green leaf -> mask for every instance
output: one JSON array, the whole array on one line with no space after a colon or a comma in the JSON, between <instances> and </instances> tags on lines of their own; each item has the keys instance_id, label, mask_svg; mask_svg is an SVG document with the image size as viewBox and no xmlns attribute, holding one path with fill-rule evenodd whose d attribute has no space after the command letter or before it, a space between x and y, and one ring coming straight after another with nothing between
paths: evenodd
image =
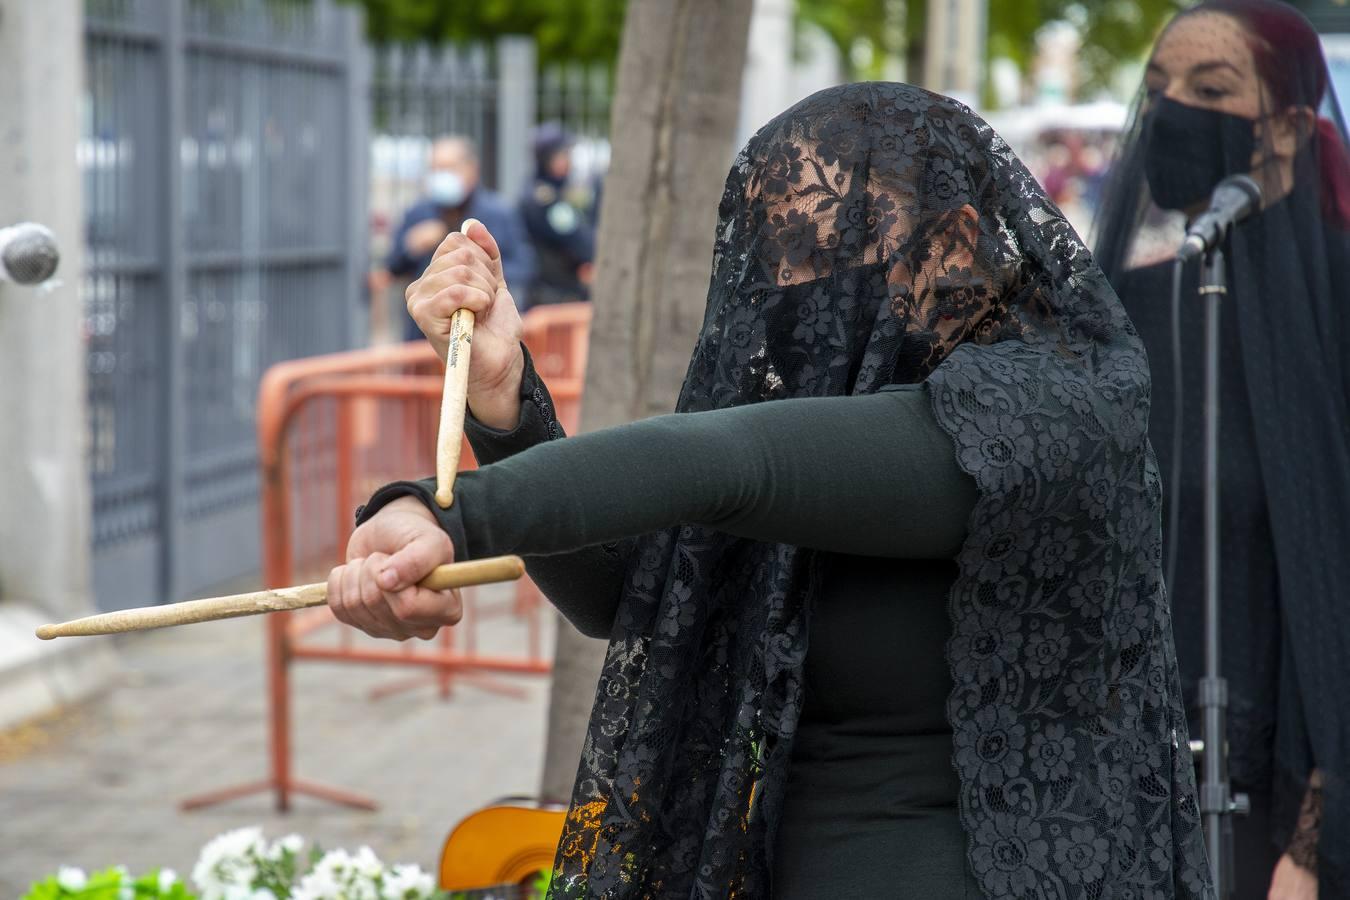
<instances>
[{"instance_id":1,"label":"green leaf","mask_svg":"<svg viewBox=\"0 0 1350 900\"><path fill-rule=\"evenodd\" d=\"M35 882L30 886L28 891L20 900L55 900L65 895L64 890L60 887L57 877L53 875L43 880Z\"/></svg>"}]
</instances>

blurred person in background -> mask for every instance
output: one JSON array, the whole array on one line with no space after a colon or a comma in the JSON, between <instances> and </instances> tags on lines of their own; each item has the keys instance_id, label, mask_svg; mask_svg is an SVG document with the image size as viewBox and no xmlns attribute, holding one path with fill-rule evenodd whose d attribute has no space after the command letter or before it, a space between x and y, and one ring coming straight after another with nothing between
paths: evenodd
<instances>
[{"instance_id":1,"label":"blurred person in background","mask_svg":"<svg viewBox=\"0 0 1350 900\"><path fill-rule=\"evenodd\" d=\"M503 267L515 284L529 284L535 265L534 253L516 211L501 197L481 184L479 156L474 142L462 136L445 136L437 140L432 147L424 186L425 194L407 211L394 237L386 266L392 276L410 279L419 278L430 264L435 249L448 234L458 230L467 217L484 223L499 240ZM410 340L423 336L411 317L406 317L405 337ZM523 310L525 299L517 298Z\"/></svg>"},{"instance_id":2,"label":"blurred person in background","mask_svg":"<svg viewBox=\"0 0 1350 900\"><path fill-rule=\"evenodd\" d=\"M589 288L594 270L595 229L593 216L577 198L569 195L573 137L557 124L541 125L534 136L535 176L520 204L521 216L538 258L538 267L528 291L528 305L540 305L589 299Z\"/></svg>"},{"instance_id":3,"label":"blurred person in background","mask_svg":"<svg viewBox=\"0 0 1350 900\"><path fill-rule=\"evenodd\" d=\"M1232 232L1220 340L1220 536L1225 552L1220 562L1221 660L1229 688L1228 731L1231 779L1252 801L1251 815L1234 817L1237 898L1350 898L1350 606L1345 593L1350 582L1350 309L1350 154L1317 35L1300 13L1275 0L1209 0L1175 16L1158 40L1099 215L1096 255L1135 324L1149 353L1154 389L1149 429L1164 481L1170 593L1180 667L1194 734L1200 719L1196 686L1204 671L1203 306L1196 301L1199 262L1184 268L1178 330L1180 373L1174 363L1171 274L1184 223L1205 210L1216 184L1229 174L1249 174L1262 189L1263 207Z\"/></svg>"}]
</instances>

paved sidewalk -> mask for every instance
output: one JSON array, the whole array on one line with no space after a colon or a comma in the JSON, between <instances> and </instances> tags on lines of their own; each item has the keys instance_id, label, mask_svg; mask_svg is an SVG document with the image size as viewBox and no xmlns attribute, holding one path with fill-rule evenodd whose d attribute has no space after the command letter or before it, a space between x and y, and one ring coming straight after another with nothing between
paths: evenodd
<instances>
[{"instance_id":1,"label":"paved sidewalk","mask_svg":"<svg viewBox=\"0 0 1350 900\"><path fill-rule=\"evenodd\" d=\"M287 816L274 812L270 796L258 795L191 813L179 812L177 802L186 796L263 777L267 763L262 620L256 617L122 637L116 645L124 670L119 683L94 701L0 734L0 899L19 898L30 882L66 863L92 869L124 862L135 873L158 864L189 872L202 843L223 830L258 823L270 837L294 831L331 848L369 844L385 861L414 862L434 871L441 844L451 826L473 810L503 795L533 793L538 786L547 700L546 678L514 676L501 679L526 691L527 700L505 698L461 681L447 702L430 685L371 701L369 689L406 677L411 669L306 662L293 667L294 771L298 777L374 796L382 805L376 813L356 811L301 797ZM525 653L525 627L509 615L485 619L478 628L482 650ZM502 609L506 592L497 587L479 594L484 605ZM552 648L551 632L545 631L542 647Z\"/></svg>"}]
</instances>

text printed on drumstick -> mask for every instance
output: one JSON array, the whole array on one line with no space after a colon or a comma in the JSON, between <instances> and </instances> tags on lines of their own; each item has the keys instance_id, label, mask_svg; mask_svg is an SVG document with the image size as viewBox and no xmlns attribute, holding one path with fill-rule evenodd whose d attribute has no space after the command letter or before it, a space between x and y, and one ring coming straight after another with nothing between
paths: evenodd
<instances>
[{"instance_id":1,"label":"text printed on drumstick","mask_svg":"<svg viewBox=\"0 0 1350 900\"><path fill-rule=\"evenodd\" d=\"M466 332L462 325L461 317L455 315L451 321L452 329L450 337L448 366L453 369L458 363L460 340L467 344L472 344L472 334Z\"/></svg>"}]
</instances>

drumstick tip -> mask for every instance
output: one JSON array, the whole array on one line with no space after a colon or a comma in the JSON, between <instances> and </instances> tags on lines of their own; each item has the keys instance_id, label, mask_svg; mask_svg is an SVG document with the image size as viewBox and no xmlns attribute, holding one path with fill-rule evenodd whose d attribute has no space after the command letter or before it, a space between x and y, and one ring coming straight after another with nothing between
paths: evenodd
<instances>
[{"instance_id":1,"label":"drumstick tip","mask_svg":"<svg viewBox=\"0 0 1350 900\"><path fill-rule=\"evenodd\" d=\"M38 627L35 631L36 637L44 641L53 639L60 636L60 632L55 624L46 624Z\"/></svg>"}]
</instances>

